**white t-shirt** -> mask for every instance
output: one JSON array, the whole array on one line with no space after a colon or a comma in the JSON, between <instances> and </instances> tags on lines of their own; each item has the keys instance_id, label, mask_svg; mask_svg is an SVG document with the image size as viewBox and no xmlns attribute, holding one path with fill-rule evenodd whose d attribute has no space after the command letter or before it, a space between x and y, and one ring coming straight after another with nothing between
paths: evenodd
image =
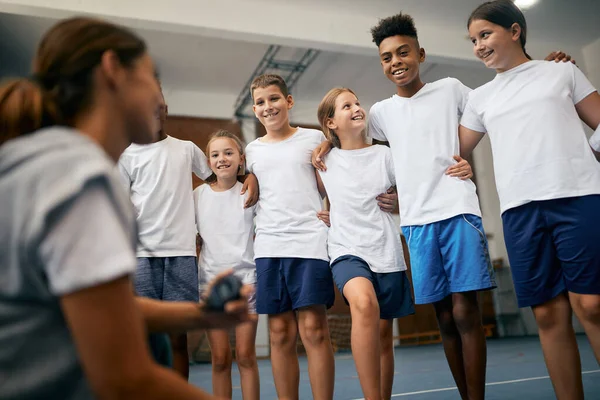
<instances>
[{"instance_id":1,"label":"white t-shirt","mask_svg":"<svg viewBox=\"0 0 600 400\"><path fill-rule=\"evenodd\" d=\"M130 233L124 230L114 204L106 193L106 188L99 184L90 184L68 208L62 211L59 221L54 224L39 248L41 258L46 262L45 270L51 292L56 296L60 296L105 283L127 275L135 273L136 261L130 241ZM70 245L76 242L77 246Z\"/></svg>"},{"instance_id":2,"label":"white t-shirt","mask_svg":"<svg viewBox=\"0 0 600 400\"><path fill-rule=\"evenodd\" d=\"M230 190L220 192L214 191L209 184L204 184L196 188L193 193L196 213L196 225L203 242L198 263L199 271L199 280L201 285L209 282L218 274L229 269L234 269L234 273L246 284L252 284L256 282L256 270L254 260L253 242L254 226L253 220L256 205L250 208L244 209L244 203L248 195L241 195L242 183L237 182Z\"/></svg>"},{"instance_id":3,"label":"white t-shirt","mask_svg":"<svg viewBox=\"0 0 600 400\"><path fill-rule=\"evenodd\" d=\"M460 124L469 129L490 134L496 183L502 212L531 201L580 196L600 193L600 168L590 148L574 105L596 90L576 66L570 63L554 63L542 61L530 61L498 75L490 82L472 91Z\"/></svg>"},{"instance_id":4,"label":"white t-shirt","mask_svg":"<svg viewBox=\"0 0 600 400\"><path fill-rule=\"evenodd\" d=\"M200 178L205 179L212 173L203 152L191 141L184 141L168 136L163 140L147 145L130 145L122 155L119 161L119 169L126 185L131 194L131 198L136 210L140 243L137 252L137 257L161 257L196 256L196 229L194 225L194 207L192 193L192 172Z\"/></svg>"},{"instance_id":5,"label":"white t-shirt","mask_svg":"<svg viewBox=\"0 0 600 400\"><path fill-rule=\"evenodd\" d=\"M328 261L327 248L327 226L317 218L317 212L322 210L322 201L317 187L315 170L311 163L312 152L325 138L322 132L312 129L298 128L297 132L285 140L274 143L265 143L258 138L247 145L246 154L248 170L256 175L259 183L260 193L256 214L255 258L310 258Z\"/></svg>"},{"instance_id":6,"label":"white t-shirt","mask_svg":"<svg viewBox=\"0 0 600 400\"><path fill-rule=\"evenodd\" d=\"M136 244L134 212L128 197L123 190L114 162L99 145L80 132L67 127L49 127L8 141L0 146L0 283L0 399L59 399L70 400L95 398L81 364L76 345L62 309L60 297L133 275L136 267L135 248ZM101 309L105 304L96 304Z\"/></svg>"},{"instance_id":7,"label":"white t-shirt","mask_svg":"<svg viewBox=\"0 0 600 400\"><path fill-rule=\"evenodd\" d=\"M331 261L345 255L351 255L359 257L366 261L373 272L386 273L406 270L400 234L392 215L380 209L376 197L385 192L395 184L394 166L390 149L386 146L374 145L362 149L352 150L342 150L334 147L326 158L327 170L319 172L331 204L330 219L331 224L328 237L328 250Z\"/></svg>"},{"instance_id":8,"label":"white t-shirt","mask_svg":"<svg viewBox=\"0 0 600 400\"><path fill-rule=\"evenodd\" d=\"M402 226L427 224L447 219L460 214L470 214L481 216L475 185L471 180L462 180L444 174L447 168L456 163L452 157L459 154L458 125L470 89L454 78L445 78L425 85L420 91L410 98L406 98L396 95L372 105L369 116L369 136L377 140L389 142L395 166L401 221Z\"/></svg>"}]
</instances>

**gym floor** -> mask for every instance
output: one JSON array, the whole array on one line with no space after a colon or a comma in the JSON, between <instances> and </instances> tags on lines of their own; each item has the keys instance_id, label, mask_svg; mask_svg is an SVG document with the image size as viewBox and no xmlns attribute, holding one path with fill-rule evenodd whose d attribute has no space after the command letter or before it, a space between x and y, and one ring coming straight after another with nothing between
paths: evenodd
<instances>
[{"instance_id":1,"label":"gym floor","mask_svg":"<svg viewBox=\"0 0 600 400\"><path fill-rule=\"evenodd\" d=\"M488 340L488 357L486 399L493 400L515 399L519 398L531 400L551 399L555 398L545 365L538 337L524 337L520 338L492 339ZM397 348L395 352L396 360L396 371L392 398L423 400L444 399L460 399L445 360L441 345L431 345ZM362 395L351 353L336 353L335 399L347 400L362 399ZM586 399L600 399L600 368L585 336L577 336L581 355L584 387ZM269 360L259 360L261 384L261 399L277 399ZM211 364L197 364L190 366L190 382L207 390L211 390ZM305 357L300 357L300 399L312 399ZM233 381L233 399L242 399L237 367L234 364L232 373Z\"/></svg>"}]
</instances>

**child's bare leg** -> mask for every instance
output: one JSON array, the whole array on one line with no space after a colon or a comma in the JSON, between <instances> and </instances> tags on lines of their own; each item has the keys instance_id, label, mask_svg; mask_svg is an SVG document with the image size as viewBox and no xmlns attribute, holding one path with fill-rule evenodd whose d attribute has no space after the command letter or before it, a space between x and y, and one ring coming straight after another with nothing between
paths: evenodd
<instances>
[{"instance_id":1,"label":"child's bare leg","mask_svg":"<svg viewBox=\"0 0 600 400\"><path fill-rule=\"evenodd\" d=\"M189 359L187 345L187 333L182 334L170 335L170 338L173 355L173 369L186 379L190 378L189 377Z\"/></svg>"},{"instance_id":2,"label":"child's bare leg","mask_svg":"<svg viewBox=\"0 0 600 400\"><path fill-rule=\"evenodd\" d=\"M252 314L252 320L236 327L236 360L240 373L243 400L258 400L260 397L260 391L259 374L256 356L255 345L258 319L258 315Z\"/></svg>"},{"instance_id":3,"label":"child's bare leg","mask_svg":"<svg viewBox=\"0 0 600 400\"><path fill-rule=\"evenodd\" d=\"M317 305L300 308L298 311L298 324L300 336L307 353L309 378L310 378L313 397L316 400L329 400L333 399L335 366L333 353L327 321L326 308L324 305Z\"/></svg>"},{"instance_id":4,"label":"child's bare leg","mask_svg":"<svg viewBox=\"0 0 600 400\"><path fill-rule=\"evenodd\" d=\"M589 341L591 345L598 363L600 364L600 295L590 295L569 293L570 302L574 311L584 328Z\"/></svg>"},{"instance_id":5,"label":"child's bare leg","mask_svg":"<svg viewBox=\"0 0 600 400\"><path fill-rule=\"evenodd\" d=\"M477 292L466 292L452 294L453 312L453 316L461 339L462 347L462 355L467 386L468 400L483 400L485 392L486 364L487 356L486 340L478 304Z\"/></svg>"},{"instance_id":6,"label":"child's bare leg","mask_svg":"<svg viewBox=\"0 0 600 400\"><path fill-rule=\"evenodd\" d=\"M580 400L584 398L583 391L580 356L572 323L572 310L566 294L562 294L549 301L532 308L539 330L539 336L547 368L558 400Z\"/></svg>"},{"instance_id":7,"label":"child's bare leg","mask_svg":"<svg viewBox=\"0 0 600 400\"><path fill-rule=\"evenodd\" d=\"M381 350L380 354L381 362L381 394L383 399L387 400L391 399L394 376L394 358L393 335L393 319L389 320L380 320L379 326L380 332L380 340Z\"/></svg>"},{"instance_id":8,"label":"child's bare leg","mask_svg":"<svg viewBox=\"0 0 600 400\"><path fill-rule=\"evenodd\" d=\"M438 323L440 329L443 346L446 358L452 374L462 399L468 399L466 377L463 360L463 351L461 338L453 316L452 296L451 295L438 302L434 303L434 306Z\"/></svg>"},{"instance_id":9,"label":"child's bare leg","mask_svg":"<svg viewBox=\"0 0 600 400\"><path fill-rule=\"evenodd\" d=\"M294 311L288 311L284 313L269 315L269 326L271 350L271 359L274 382L279 400L298 400L299 382L299 366L296 346L298 325Z\"/></svg>"},{"instance_id":10,"label":"child's bare leg","mask_svg":"<svg viewBox=\"0 0 600 400\"><path fill-rule=\"evenodd\" d=\"M218 397L225 398L232 398L232 384L231 380L232 358L228 332L225 330L208 330L207 335L211 351L212 373L212 378L213 394Z\"/></svg>"},{"instance_id":11,"label":"child's bare leg","mask_svg":"<svg viewBox=\"0 0 600 400\"><path fill-rule=\"evenodd\" d=\"M351 333L351 344L352 352L361 386L366 400L378 400L382 399L381 390L380 347L379 316L380 312L378 302L372 282L364 277L356 277L348 281L343 288L344 295L350 306L352 322Z\"/></svg>"}]
</instances>

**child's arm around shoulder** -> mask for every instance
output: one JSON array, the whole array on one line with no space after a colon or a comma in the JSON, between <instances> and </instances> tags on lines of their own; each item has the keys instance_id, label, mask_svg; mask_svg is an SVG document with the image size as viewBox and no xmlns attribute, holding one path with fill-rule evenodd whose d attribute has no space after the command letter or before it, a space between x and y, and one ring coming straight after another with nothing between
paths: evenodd
<instances>
[{"instance_id":1,"label":"child's arm around shoulder","mask_svg":"<svg viewBox=\"0 0 600 400\"><path fill-rule=\"evenodd\" d=\"M320 195L322 199L324 199L328 196L327 195L326 189L320 175L320 171L315 169L315 175L317 183L317 187Z\"/></svg>"},{"instance_id":2,"label":"child's arm around shoulder","mask_svg":"<svg viewBox=\"0 0 600 400\"><path fill-rule=\"evenodd\" d=\"M244 152L245 154L245 161L243 164L245 168L245 174L238 176L238 181L242 183L243 185L240 195L245 195L247 192L246 201L243 208L250 208L255 206L259 199L260 192L259 191L259 185L257 177L253 172L254 153L253 152L256 140L247 145Z\"/></svg>"},{"instance_id":3,"label":"child's arm around shoulder","mask_svg":"<svg viewBox=\"0 0 600 400\"><path fill-rule=\"evenodd\" d=\"M315 173L317 182L317 186L322 199L324 199L326 204L326 210L322 210L317 212L317 218L322 221L325 225L329 227L331 226L330 221L330 211L329 213L330 204L324 184L320 176L320 171L316 170L315 169Z\"/></svg>"},{"instance_id":4,"label":"child's arm around shoulder","mask_svg":"<svg viewBox=\"0 0 600 400\"><path fill-rule=\"evenodd\" d=\"M205 180L212 174L212 170L210 169L209 162L206 156L203 152L194 142L188 141L188 145L191 149L192 171L196 176L203 180Z\"/></svg>"},{"instance_id":5,"label":"child's arm around shoulder","mask_svg":"<svg viewBox=\"0 0 600 400\"><path fill-rule=\"evenodd\" d=\"M460 122L458 133L459 139L460 157L464 158L468 158L474 149L483 137L486 132L486 129L481 117L475 108L478 92L485 88L484 86L475 90L470 93L462 116Z\"/></svg>"},{"instance_id":6,"label":"child's arm around shoulder","mask_svg":"<svg viewBox=\"0 0 600 400\"><path fill-rule=\"evenodd\" d=\"M398 205L398 198L396 186L395 171L391 150L386 141L386 144L373 144L381 150L386 163L384 163L386 171L381 171L387 175L390 183L390 186L386 192L377 196L376 199L381 210L385 212L391 213L395 212Z\"/></svg>"},{"instance_id":7,"label":"child's arm around shoulder","mask_svg":"<svg viewBox=\"0 0 600 400\"><path fill-rule=\"evenodd\" d=\"M238 180L243 184L240 194L241 195L247 194L245 203L243 208L250 208L254 206L258 202L259 196L259 186L257 178L253 173L248 173L244 175L238 176Z\"/></svg>"}]
</instances>

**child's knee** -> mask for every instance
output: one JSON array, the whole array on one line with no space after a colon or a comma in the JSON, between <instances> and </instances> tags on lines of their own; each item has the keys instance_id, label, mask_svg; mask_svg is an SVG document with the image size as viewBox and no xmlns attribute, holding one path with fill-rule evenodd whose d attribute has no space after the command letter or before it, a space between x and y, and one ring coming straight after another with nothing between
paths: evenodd
<instances>
[{"instance_id":1,"label":"child's knee","mask_svg":"<svg viewBox=\"0 0 600 400\"><path fill-rule=\"evenodd\" d=\"M437 318L439 327L442 334L447 335L454 334L457 330L456 324L454 320L453 314L451 308L446 310L439 310L435 313Z\"/></svg>"},{"instance_id":2,"label":"child's knee","mask_svg":"<svg viewBox=\"0 0 600 400\"><path fill-rule=\"evenodd\" d=\"M252 369L256 364L256 356L255 351L253 347L249 347L239 348L239 346L236 350L236 362L240 368L245 369Z\"/></svg>"},{"instance_id":3,"label":"child's knee","mask_svg":"<svg viewBox=\"0 0 600 400\"><path fill-rule=\"evenodd\" d=\"M563 295L559 295L559 296L543 304L532 307L536 322L540 330L544 331L565 328L563 327L571 326L571 309L569 303Z\"/></svg>"},{"instance_id":4,"label":"child's knee","mask_svg":"<svg viewBox=\"0 0 600 400\"><path fill-rule=\"evenodd\" d=\"M320 345L324 342L329 340L329 334L326 313L316 313L304 311L300 321L300 328L303 344L306 346L316 346Z\"/></svg>"},{"instance_id":5,"label":"child's knee","mask_svg":"<svg viewBox=\"0 0 600 400\"><path fill-rule=\"evenodd\" d=\"M362 294L353 298L350 303L351 311L358 317L363 318L368 317L372 317L369 319L379 319L379 307L377 299L374 295L368 294Z\"/></svg>"},{"instance_id":6,"label":"child's knee","mask_svg":"<svg viewBox=\"0 0 600 400\"><path fill-rule=\"evenodd\" d=\"M277 318L272 318L269 322L269 330L270 342L272 346L279 347L288 346L292 344L295 345L297 338L296 324L286 320Z\"/></svg>"},{"instance_id":7,"label":"child's knee","mask_svg":"<svg viewBox=\"0 0 600 400\"><path fill-rule=\"evenodd\" d=\"M222 372L231 369L232 361L232 356L230 352L226 351L212 351L211 358L213 372Z\"/></svg>"},{"instance_id":8,"label":"child's knee","mask_svg":"<svg viewBox=\"0 0 600 400\"><path fill-rule=\"evenodd\" d=\"M571 294L571 301L575 310L577 310L577 316L585 321L595 323L600 323L600 295L578 295Z\"/></svg>"},{"instance_id":9,"label":"child's knee","mask_svg":"<svg viewBox=\"0 0 600 400\"><path fill-rule=\"evenodd\" d=\"M468 332L481 327L481 317L477 301L476 294L474 300L471 293L470 297L460 294L456 294L453 296L452 317L459 332Z\"/></svg>"}]
</instances>

